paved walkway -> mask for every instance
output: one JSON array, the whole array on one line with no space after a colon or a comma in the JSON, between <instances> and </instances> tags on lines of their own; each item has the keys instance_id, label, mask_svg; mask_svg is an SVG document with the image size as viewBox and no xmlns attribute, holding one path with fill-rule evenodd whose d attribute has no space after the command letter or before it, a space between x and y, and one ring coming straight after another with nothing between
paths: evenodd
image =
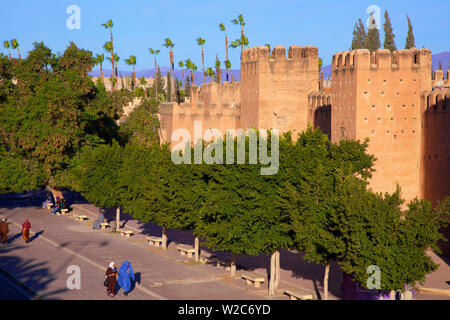
<instances>
[{"instance_id":1,"label":"paved walkway","mask_svg":"<svg viewBox=\"0 0 450 320\"><path fill-rule=\"evenodd\" d=\"M134 270L140 279L140 282L127 298L120 291L116 299L270 299L267 295L267 268L269 264L269 257L261 255L257 257L249 256L239 256L237 260L238 269L236 278L231 278L228 271L209 264L199 264L177 254L176 244L192 245L194 237L191 233L168 229L169 245L167 250L150 247L144 238L148 235L160 236L161 228L155 224L136 221L126 214L122 214L121 225L135 233L130 240L106 230L92 230L92 222L96 217L97 208L87 203L76 203L72 205L73 210L69 216L54 216L47 210L39 207L40 202L29 199L8 199L0 198L0 216L7 218L11 224L10 240L8 244L0 247L0 267L11 274L35 291L44 299L112 299L107 297L103 285L104 273L110 261L115 261L119 267L124 260L130 260ZM288 299L283 293L283 289L290 289L306 294L313 294L314 299L320 298L322 291L323 266L308 263L304 261L299 253L281 250L281 278L279 294L272 299ZM446 262L430 252L433 259L441 265L439 270L427 276L427 280L424 286L442 289L450 289L446 281L450 280L450 267ZM342 278L342 271L334 264L330 273L330 299L337 299L341 297L340 285ZM81 290L68 290L66 283L69 276L66 269L71 265L78 265L81 270ZM251 274L265 277L266 283L260 288L247 287L240 277L242 273ZM32 225L32 241L26 245L20 235L20 225L29 217ZM209 257L214 256L223 261L230 261L230 255L222 252L213 252L202 246L201 257ZM416 293L415 299L450 299L450 297L420 294ZM71 214L88 216L91 220L83 222L76 222ZM109 209L105 215L110 222L115 216L115 210Z\"/></svg>"}]
</instances>

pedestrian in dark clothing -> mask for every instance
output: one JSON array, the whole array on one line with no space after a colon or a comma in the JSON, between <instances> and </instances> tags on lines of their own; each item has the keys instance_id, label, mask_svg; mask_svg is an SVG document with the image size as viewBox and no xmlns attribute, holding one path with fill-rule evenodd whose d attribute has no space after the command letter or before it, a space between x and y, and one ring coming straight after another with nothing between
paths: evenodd
<instances>
[{"instance_id":1,"label":"pedestrian in dark clothing","mask_svg":"<svg viewBox=\"0 0 450 320\"><path fill-rule=\"evenodd\" d=\"M114 262L111 262L108 269L106 271L106 276L108 280L108 284L106 292L110 297L114 297L115 293L115 288L117 279L117 275L118 273Z\"/></svg>"},{"instance_id":2,"label":"pedestrian in dark clothing","mask_svg":"<svg viewBox=\"0 0 450 320\"><path fill-rule=\"evenodd\" d=\"M7 236L9 232L9 228L7 223L6 220L7 219L2 219L2 221L0 223L0 233L1 239L3 244L6 244L7 240Z\"/></svg>"}]
</instances>

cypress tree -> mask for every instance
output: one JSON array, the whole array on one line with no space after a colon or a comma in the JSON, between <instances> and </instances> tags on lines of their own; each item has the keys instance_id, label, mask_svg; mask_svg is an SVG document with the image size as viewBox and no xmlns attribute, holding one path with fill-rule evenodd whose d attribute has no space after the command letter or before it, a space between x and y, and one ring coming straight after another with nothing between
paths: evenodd
<instances>
[{"instance_id":1,"label":"cypress tree","mask_svg":"<svg viewBox=\"0 0 450 320\"><path fill-rule=\"evenodd\" d=\"M219 60L217 55L216 54L215 70L214 81L220 84L221 82L221 71L220 67L221 63Z\"/></svg>"},{"instance_id":2,"label":"cypress tree","mask_svg":"<svg viewBox=\"0 0 450 320\"><path fill-rule=\"evenodd\" d=\"M374 52L378 49L379 49L381 44L380 44L378 27L374 18L372 14L371 16L370 27L368 32L367 35L367 39L365 44L365 48L369 50L370 52Z\"/></svg>"},{"instance_id":3,"label":"cypress tree","mask_svg":"<svg viewBox=\"0 0 450 320\"><path fill-rule=\"evenodd\" d=\"M441 70L442 70L442 65L440 60L438 64L438 69Z\"/></svg>"},{"instance_id":4,"label":"cypress tree","mask_svg":"<svg viewBox=\"0 0 450 320\"><path fill-rule=\"evenodd\" d=\"M185 97L190 97L191 86L190 79L189 77L186 77L185 92Z\"/></svg>"},{"instance_id":5,"label":"cypress tree","mask_svg":"<svg viewBox=\"0 0 450 320\"><path fill-rule=\"evenodd\" d=\"M172 91L171 85L171 81L170 74L171 73L167 72L167 89L166 94L167 92L167 98L170 99Z\"/></svg>"},{"instance_id":6,"label":"cypress tree","mask_svg":"<svg viewBox=\"0 0 450 320\"><path fill-rule=\"evenodd\" d=\"M353 38L351 48L351 50L362 49L364 48L363 43L363 39L361 39L361 34L359 25L356 22L354 27L353 34Z\"/></svg>"},{"instance_id":7,"label":"cypress tree","mask_svg":"<svg viewBox=\"0 0 450 320\"><path fill-rule=\"evenodd\" d=\"M359 19L358 22L359 27L358 28L358 38L361 43L362 47L363 48L367 48L366 46L367 40L367 36L364 25L361 19Z\"/></svg>"},{"instance_id":8,"label":"cypress tree","mask_svg":"<svg viewBox=\"0 0 450 320\"><path fill-rule=\"evenodd\" d=\"M396 37L393 33L392 24L391 24L387 10L386 10L384 15L385 19L384 28L385 35L384 44L384 49L388 49L392 52L397 50L394 39Z\"/></svg>"},{"instance_id":9,"label":"cypress tree","mask_svg":"<svg viewBox=\"0 0 450 320\"><path fill-rule=\"evenodd\" d=\"M408 31L406 40L405 49L409 49L415 47L415 42L413 32L413 27L412 27L410 19L408 15L407 14L408 27Z\"/></svg>"}]
</instances>

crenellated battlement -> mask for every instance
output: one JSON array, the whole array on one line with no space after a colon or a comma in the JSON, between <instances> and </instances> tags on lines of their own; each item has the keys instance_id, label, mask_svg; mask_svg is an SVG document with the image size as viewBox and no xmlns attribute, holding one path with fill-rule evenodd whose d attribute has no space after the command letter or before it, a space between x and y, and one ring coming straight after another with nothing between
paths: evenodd
<instances>
[{"instance_id":1,"label":"crenellated battlement","mask_svg":"<svg viewBox=\"0 0 450 320\"><path fill-rule=\"evenodd\" d=\"M375 52L370 53L368 49L360 49L343 52L339 52L333 55L332 62L332 71L336 72L349 70L351 71L359 69L378 69L382 70L389 69L410 69L423 67L428 68L431 64L431 50L424 48L422 49L412 48L410 49L402 49L395 51L392 53L386 49L379 49Z\"/></svg>"},{"instance_id":2,"label":"crenellated battlement","mask_svg":"<svg viewBox=\"0 0 450 320\"><path fill-rule=\"evenodd\" d=\"M437 89L426 91L421 94L421 106L423 111L427 113L434 113L432 112L441 113L450 113L450 88L444 88L440 89Z\"/></svg>"},{"instance_id":3,"label":"crenellated battlement","mask_svg":"<svg viewBox=\"0 0 450 320\"><path fill-rule=\"evenodd\" d=\"M283 46L275 46L272 51L270 58L269 51L268 47L264 46L259 46L247 49L243 51L241 58L241 64L257 62L270 61L277 62L284 61L303 62L307 59L318 59L318 47L305 46L303 47L296 45L289 46L288 55L286 58L286 48Z\"/></svg>"}]
</instances>

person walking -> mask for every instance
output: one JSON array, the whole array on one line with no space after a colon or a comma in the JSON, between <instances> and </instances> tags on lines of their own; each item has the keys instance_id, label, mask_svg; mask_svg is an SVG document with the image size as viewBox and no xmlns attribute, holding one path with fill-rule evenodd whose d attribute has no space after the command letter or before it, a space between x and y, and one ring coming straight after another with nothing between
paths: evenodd
<instances>
[{"instance_id":1,"label":"person walking","mask_svg":"<svg viewBox=\"0 0 450 320\"><path fill-rule=\"evenodd\" d=\"M125 261L122 265L119 270L118 285L123 289L125 297L129 295L128 294L131 290L133 282L134 284L135 278L134 273L130 262L129 261Z\"/></svg>"},{"instance_id":2,"label":"person walking","mask_svg":"<svg viewBox=\"0 0 450 320\"><path fill-rule=\"evenodd\" d=\"M7 223L6 220L7 219L2 218L0 224L0 232L1 240L3 244L6 244L7 240L7 236L9 232L9 228Z\"/></svg>"},{"instance_id":3,"label":"person walking","mask_svg":"<svg viewBox=\"0 0 450 320\"><path fill-rule=\"evenodd\" d=\"M27 219L25 223L22 224L22 234L26 244L27 243L28 243L30 239L29 234L30 228L31 230L31 225L29 219Z\"/></svg>"},{"instance_id":4,"label":"person walking","mask_svg":"<svg viewBox=\"0 0 450 320\"><path fill-rule=\"evenodd\" d=\"M115 290L117 278L117 270L114 262L111 262L107 270L106 271L106 276L108 280L107 284L107 288L106 292L110 297L114 297L115 295Z\"/></svg>"}]
</instances>

